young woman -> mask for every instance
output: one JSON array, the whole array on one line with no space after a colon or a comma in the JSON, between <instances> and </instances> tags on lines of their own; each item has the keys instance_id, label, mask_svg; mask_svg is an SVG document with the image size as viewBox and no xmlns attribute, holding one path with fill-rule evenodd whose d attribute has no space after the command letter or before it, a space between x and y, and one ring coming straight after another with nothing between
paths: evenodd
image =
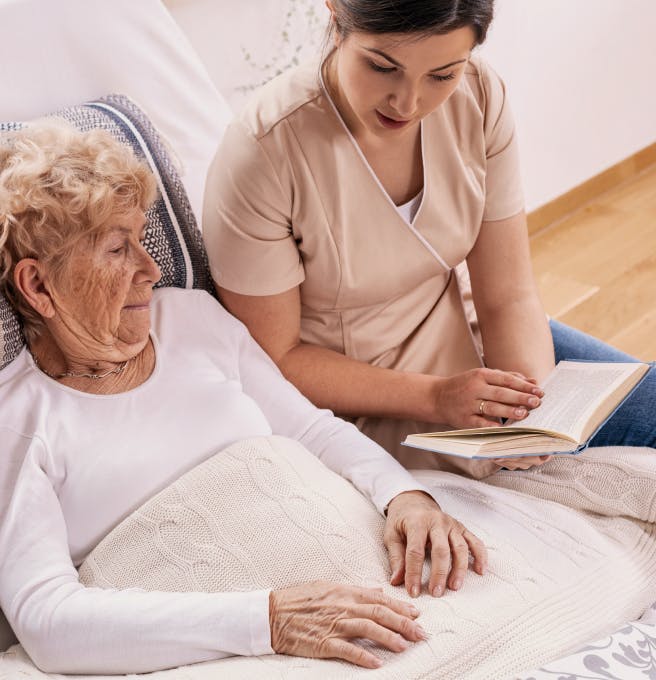
<instances>
[{"instance_id":1,"label":"young woman","mask_svg":"<svg viewBox=\"0 0 656 680\"><path fill-rule=\"evenodd\" d=\"M532 276L514 126L501 79L471 50L484 41L493 13L493 0L328 0L334 48L320 64L297 68L267 84L228 130L209 175L204 227L214 278L224 305L241 319L290 380L315 403L356 419L357 425L409 467L453 467L457 460L400 447L406 433L448 427L496 425L499 418L521 419L541 402L539 383L554 366L554 342L557 357L613 359L614 351L575 331L546 320ZM654 416L646 411L656 391L653 369L643 387L595 439L595 444L654 444ZM463 260L467 262L482 344L481 357L466 317L455 269ZM479 477L490 473L505 460L467 465L468 472ZM545 457L508 462L513 467L544 463Z\"/></svg>"}]
</instances>

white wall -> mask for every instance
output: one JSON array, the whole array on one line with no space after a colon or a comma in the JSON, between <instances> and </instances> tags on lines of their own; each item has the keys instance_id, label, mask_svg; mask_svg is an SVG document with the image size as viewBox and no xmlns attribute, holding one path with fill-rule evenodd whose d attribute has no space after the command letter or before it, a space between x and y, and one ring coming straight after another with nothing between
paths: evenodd
<instances>
[{"instance_id":1,"label":"white wall","mask_svg":"<svg viewBox=\"0 0 656 680\"><path fill-rule=\"evenodd\" d=\"M482 51L507 82L520 138L527 205L531 210L554 198L639 150L656 142L656 0L497 0L497 18Z\"/></svg>"},{"instance_id":2,"label":"white wall","mask_svg":"<svg viewBox=\"0 0 656 680\"><path fill-rule=\"evenodd\" d=\"M656 0L497 0L497 15L483 52L507 82L520 136L527 206L530 211L656 141ZM234 108L239 107L251 89L281 69L316 52L327 12L321 0L164 0L195 46L214 80Z\"/></svg>"}]
</instances>

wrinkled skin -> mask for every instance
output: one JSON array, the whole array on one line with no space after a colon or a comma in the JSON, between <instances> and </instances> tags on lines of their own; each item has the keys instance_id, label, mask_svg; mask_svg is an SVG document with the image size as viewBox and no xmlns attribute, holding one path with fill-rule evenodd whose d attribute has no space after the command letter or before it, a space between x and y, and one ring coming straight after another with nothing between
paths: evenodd
<instances>
[{"instance_id":1,"label":"wrinkled skin","mask_svg":"<svg viewBox=\"0 0 656 680\"><path fill-rule=\"evenodd\" d=\"M420 612L411 605L387 596L379 590L322 582L315 582L273 592L270 596L271 647L278 653L318 658L339 658L367 668L378 668L382 662L372 652L352 642L355 638L367 639L394 652L405 651L410 643L426 639L426 633L414 620ZM435 501L423 492L411 491L399 494L389 504L384 536L392 570L391 583L396 586L404 582L408 593L415 597L419 595L421 588L421 573L427 549L430 551L431 565L429 592L435 596L442 596L447 586L455 591L462 586L471 553L475 572L483 574L487 565L487 552L481 541L458 521L443 513Z\"/></svg>"},{"instance_id":2,"label":"wrinkled skin","mask_svg":"<svg viewBox=\"0 0 656 680\"><path fill-rule=\"evenodd\" d=\"M47 329L30 349L39 355L40 362L50 373L103 371L140 354L148 344L150 325L150 303L153 287L160 277L159 269L142 245L145 217L143 211L137 209L127 214L117 215L95 239L85 238L75 244L61 273L56 275L41 263L35 262L31 266L41 277L42 284L33 291L34 306L42 315Z\"/></svg>"},{"instance_id":3,"label":"wrinkled skin","mask_svg":"<svg viewBox=\"0 0 656 680\"><path fill-rule=\"evenodd\" d=\"M487 567L487 552L482 542L459 522L442 511L432 498L420 491L411 491L397 495L389 505L384 535L384 541L388 551L392 573L391 582L395 586L404 583L408 594L416 598L421 592L421 574L426 552L430 553L430 576L428 586L429 593L437 597L443 594L447 586L454 591L462 586L469 563L469 554L473 559L473 568L481 576Z\"/></svg>"},{"instance_id":4,"label":"wrinkled skin","mask_svg":"<svg viewBox=\"0 0 656 680\"><path fill-rule=\"evenodd\" d=\"M145 221L144 213L138 210L127 215L118 217L108 230L100 235L94 245L82 241L75 249L63 285L52 288L52 299L62 329L60 334L72 336L64 338L67 344L92 357L116 357L120 360L141 350L147 341L150 328L149 304L153 285L160 277L159 270L141 243Z\"/></svg>"},{"instance_id":5,"label":"wrinkled skin","mask_svg":"<svg viewBox=\"0 0 656 680\"><path fill-rule=\"evenodd\" d=\"M353 643L354 638L368 639L392 651L399 652L408 648L410 642L426 639L426 633L414 620L419 614L418 610L410 604L389 597L379 590L319 581L272 592L270 596L270 611L271 645L276 653L317 658L338 658L366 668L379 668L381 660L371 652Z\"/></svg>"}]
</instances>

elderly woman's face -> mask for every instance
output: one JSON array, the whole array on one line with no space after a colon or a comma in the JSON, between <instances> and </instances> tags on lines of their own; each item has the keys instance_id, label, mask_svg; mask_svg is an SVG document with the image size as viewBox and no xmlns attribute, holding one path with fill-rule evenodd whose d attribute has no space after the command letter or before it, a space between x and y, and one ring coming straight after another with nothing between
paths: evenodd
<instances>
[{"instance_id":1,"label":"elderly woman's face","mask_svg":"<svg viewBox=\"0 0 656 680\"><path fill-rule=\"evenodd\" d=\"M138 210L125 215L120 215L111 221L107 229L94 239L84 239L77 244L58 284L52 286L51 295L58 318L77 343L102 357L129 358L143 349L149 337L150 323L150 304L153 286L160 278L159 268L143 247L145 216L142 211Z\"/></svg>"}]
</instances>

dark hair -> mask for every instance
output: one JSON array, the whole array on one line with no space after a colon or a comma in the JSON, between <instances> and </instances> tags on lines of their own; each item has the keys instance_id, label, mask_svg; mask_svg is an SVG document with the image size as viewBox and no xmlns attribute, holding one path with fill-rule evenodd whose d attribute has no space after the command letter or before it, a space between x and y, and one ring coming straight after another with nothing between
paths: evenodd
<instances>
[{"instance_id":1,"label":"dark hair","mask_svg":"<svg viewBox=\"0 0 656 680\"><path fill-rule=\"evenodd\" d=\"M444 34L469 25L474 31L476 44L484 43L494 12L494 0L332 0L335 13L335 20L330 30L336 30L342 38L354 31L377 33L421 34L425 35Z\"/></svg>"}]
</instances>

